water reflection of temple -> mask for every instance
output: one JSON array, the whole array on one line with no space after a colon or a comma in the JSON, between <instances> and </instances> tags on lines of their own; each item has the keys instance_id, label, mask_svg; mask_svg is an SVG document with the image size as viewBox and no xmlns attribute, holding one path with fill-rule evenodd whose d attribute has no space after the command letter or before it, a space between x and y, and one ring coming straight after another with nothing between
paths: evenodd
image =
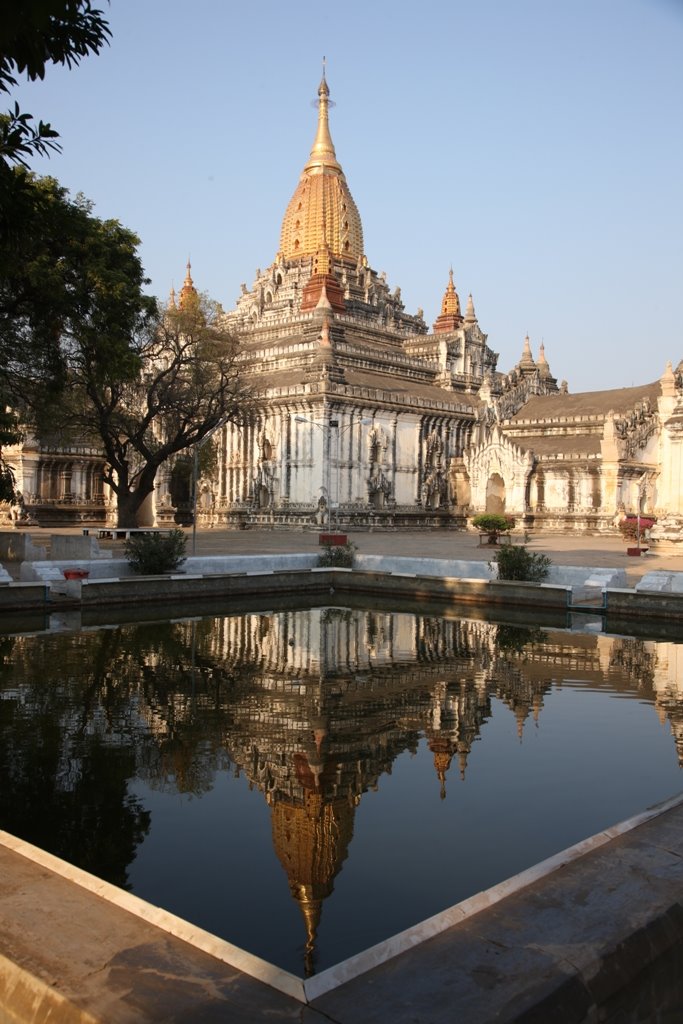
<instances>
[{"instance_id":1,"label":"water reflection of temple","mask_svg":"<svg viewBox=\"0 0 683 1024\"><path fill-rule=\"evenodd\" d=\"M601 689L654 702L662 718L670 720L681 764L683 754L683 647L592 633L581 634L404 613L326 608L157 624L78 634L59 658L31 638L15 638L4 664L12 665L12 685L18 693L24 677L40 678L51 695L50 672L82 680L83 707L77 710L80 730L101 731L109 743L129 745L140 775L155 786L197 793L211 787L216 771L230 764L263 794L271 810L273 844L306 927L305 970L313 971L315 942L324 904L350 850L356 809L364 792L374 788L400 755L426 742L434 763L434 785L444 799L453 780L463 778L494 706L509 711L521 741L530 723L542 724L544 697L555 686ZM77 765L66 740L60 760Z\"/></svg>"},{"instance_id":2,"label":"water reflection of temple","mask_svg":"<svg viewBox=\"0 0 683 1024\"><path fill-rule=\"evenodd\" d=\"M402 614L330 608L222 619L211 635L211 656L228 667L235 681L231 694L232 725L225 738L232 760L264 794L271 808L274 847L304 919L307 936L305 967L309 974L314 968L314 947L324 899L330 895L352 840L355 810L364 792L375 787L402 751L415 751L423 736L431 752L441 797L446 797L448 775L454 763L463 779L472 749L490 715L494 697L513 714L521 741L527 721L539 722L544 696L553 685L567 684L637 693L644 698L653 696L653 666L660 645L593 634L542 633L538 629ZM245 664L251 666L247 678L240 673Z\"/></svg>"}]
</instances>

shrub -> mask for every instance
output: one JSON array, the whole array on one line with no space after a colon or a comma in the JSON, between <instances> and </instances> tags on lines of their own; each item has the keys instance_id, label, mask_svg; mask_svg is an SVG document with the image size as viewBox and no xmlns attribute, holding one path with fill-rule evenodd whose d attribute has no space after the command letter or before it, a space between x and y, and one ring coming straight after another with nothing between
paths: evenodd
<instances>
[{"instance_id":1,"label":"shrub","mask_svg":"<svg viewBox=\"0 0 683 1024\"><path fill-rule=\"evenodd\" d=\"M323 567L334 567L353 568L356 546L350 542L343 545L324 545L318 559L318 566Z\"/></svg>"},{"instance_id":2,"label":"shrub","mask_svg":"<svg viewBox=\"0 0 683 1024\"><path fill-rule=\"evenodd\" d=\"M499 550L494 557L498 570L498 579L505 580L535 582L541 582L547 577L551 563L550 558L544 554L529 552L524 545L510 545Z\"/></svg>"},{"instance_id":3,"label":"shrub","mask_svg":"<svg viewBox=\"0 0 683 1024\"><path fill-rule=\"evenodd\" d=\"M636 539L638 535L638 517L634 514L630 514L621 519L618 524L620 531L625 539ZM656 522L656 517L644 514L640 516L640 536L642 537L646 531L651 529Z\"/></svg>"},{"instance_id":4,"label":"shrub","mask_svg":"<svg viewBox=\"0 0 683 1024\"><path fill-rule=\"evenodd\" d=\"M513 517L500 514L488 513L484 513L474 517L471 524L480 531L489 534L489 543L496 544L499 534L513 529L515 522Z\"/></svg>"},{"instance_id":5,"label":"shrub","mask_svg":"<svg viewBox=\"0 0 683 1024\"><path fill-rule=\"evenodd\" d=\"M185 559L186 536L181 529L176 529L167 534L154 533L134 535L126 541L125 554L132 569L142 575L156 575L171 571L177 568Z\"/></svg>"}]
</instances>

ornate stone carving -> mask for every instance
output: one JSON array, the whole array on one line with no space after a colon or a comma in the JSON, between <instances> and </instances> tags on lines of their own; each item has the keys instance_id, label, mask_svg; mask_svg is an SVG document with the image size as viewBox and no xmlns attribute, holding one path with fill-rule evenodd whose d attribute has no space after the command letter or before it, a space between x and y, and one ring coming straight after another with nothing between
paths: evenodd
<instances>
[{"instance_id":1,"label":"ornate stone carving","mask_svg":"<svg viewBox=\"0 0 683 1024\"><path fill-rule=\"evenodd\" d=\"M446 506L448 502L448 480L443 457L443 440L436 431L432 431L426 439L426 452L424 472L421 490L422 503L425 508L436 509Z\"/></svg>"},{"instance_id":2,"label":"ornate stone carving","mask_svg":"<svg viewBox=\"0 0 683 1024\"><path fill-rule=\"evenodd\" d=\"M656 412L651 406L647 396L642 402L638 402L627 415L614 419L614 426L622 456L633 457L638 450L644 448L650 437L655 433L658 423Z\"/></svg>"},{"instance_id":3,"label":"ornate stone carving","mask_svg":"<svg viewBox=\"0 0 683 1024\"><path fill-rule=\"evenodd\" d=\"M391 484L384 470L384 465L388 443L388 438L382 429L374 428L369 431L367 440L368 450L368 459L370 467L370 473L367 481L369 502L377 508L382 508L390 497L392 489Z\"/></svg>"}]
</instances>

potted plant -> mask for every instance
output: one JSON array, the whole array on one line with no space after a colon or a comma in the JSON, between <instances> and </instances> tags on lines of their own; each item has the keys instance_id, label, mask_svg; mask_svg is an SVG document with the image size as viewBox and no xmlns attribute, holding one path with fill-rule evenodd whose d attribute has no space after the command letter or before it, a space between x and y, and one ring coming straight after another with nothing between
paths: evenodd
<instances>
[{"instance_id":1,"label":"potted plant","mask_svg":"<svg viewBox=\"0 0 683 1024\"><path fill-rule=\"evenodd\" d=\"M497 544L499 536L513 529L515 522L513 517L500 514L488 513L484 513L473 517L472 524L480 533L480 544L481 542L481 535L487 536L487 543L493 545Z\"/></svg>"}]
</instances>

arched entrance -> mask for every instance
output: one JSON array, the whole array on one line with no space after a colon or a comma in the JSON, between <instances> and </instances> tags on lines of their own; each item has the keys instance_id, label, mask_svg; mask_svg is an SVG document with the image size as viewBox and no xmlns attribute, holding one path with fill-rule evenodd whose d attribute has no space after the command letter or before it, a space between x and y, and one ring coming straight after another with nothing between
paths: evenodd
<instances>
[{"instance_id":1,"label":"arched entrance","mask_svg":"<svg viewBox=\"0 0 683 1024\"><path fill-rule=\"evenodd\" d=\"M486 493L486 513L505 514L505 484L503 479L499 474L495 473L488 478Z\"/></svg>"}]
</instances>

